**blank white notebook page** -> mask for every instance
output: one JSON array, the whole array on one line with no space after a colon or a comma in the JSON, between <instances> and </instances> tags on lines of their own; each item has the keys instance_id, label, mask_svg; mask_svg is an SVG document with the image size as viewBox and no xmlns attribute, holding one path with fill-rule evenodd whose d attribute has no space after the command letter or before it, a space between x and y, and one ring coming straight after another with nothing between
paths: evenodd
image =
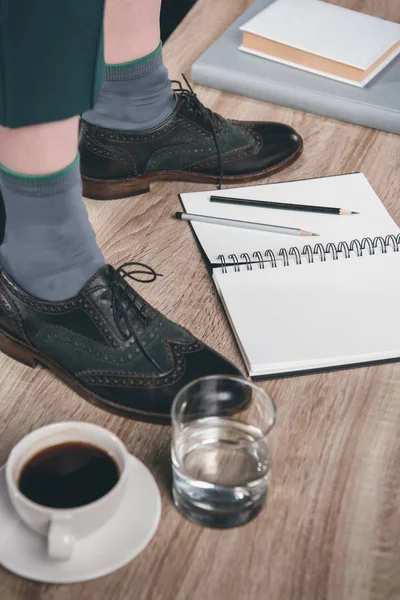
<instances>
[{"instance_id":1,"label":"blank white notebook page","mask_svg":"<svg viewBox=\"0 0 400 600\"><path fill-rule=\"evenodd\" d=\"M319 237L302 237L227 227L196 222L192 222L193 229L211 263L217 263L219 254L225 255L226 259L231 252L238 256L245 251L251 255L256 250L264 251L270 249L277 253L281 247L289 248L294 245L301 248L306 244L346 241L390 234L398 231L398 227L388 213L363 173L266 185L257 185L248 187L180 194L186 212L205 215L293 227L318 233ZM231 197L292 203L329 206L349 209L361 214L345 216L281 210L213 203L209 202L211 194Z\"/></svg>"},{"instance_id":2,"label":"blank white notebook page","mask_svg":"<svg viewBox=\"0 0 400 600\"><path fill-rule=\"evenodd\" d=\"M400 315L399 308L400 286L400 253L389 250L387 254L379 253L375 255L283 267L247 270L236 273L232 269L223 274L220 269L214 270L213 277L244 358L251 376L286 373L400 357Z\"/></svg>"}]
</instances>

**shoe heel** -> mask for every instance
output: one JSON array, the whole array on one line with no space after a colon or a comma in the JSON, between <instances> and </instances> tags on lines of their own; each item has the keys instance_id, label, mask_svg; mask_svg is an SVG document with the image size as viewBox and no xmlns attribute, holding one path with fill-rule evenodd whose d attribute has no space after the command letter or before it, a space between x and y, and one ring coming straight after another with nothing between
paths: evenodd
<instances>
[{"instance_id":1,"label":"shoe heel","mask_svg":"<svg viewBox=\"0 0 400 600\"><path fill-rule=\"evenodd\" d=\"M147 193L150 191L149 182L140 178L122 179L94 179L82 175L83 191L83 196L90 199L105 201L119 199Z\"/></svg>"},{"instance_id":2,"label":"shoe heel","mask_svg":"<svg viewBox=\"0 0 400 600\"><path fill-rule=\"evenodd\" d=\"M33 354L29 350L29 349L22 345L0 332L0 351L2 352L11 358L31 368L35 368L37 363L35 359Z\"/></svg>"}]
</instances>

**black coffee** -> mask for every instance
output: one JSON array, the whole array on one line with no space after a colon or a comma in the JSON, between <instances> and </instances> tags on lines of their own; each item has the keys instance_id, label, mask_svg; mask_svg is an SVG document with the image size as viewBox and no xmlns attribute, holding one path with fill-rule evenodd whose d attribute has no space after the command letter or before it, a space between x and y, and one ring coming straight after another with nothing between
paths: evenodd
<instances>
[{"instance_id":1,"label":"black coffee","mask_svg":"<svg viewBox=\"0 0 400 600\"><path fill-rule=\"evenodd\" d=\"M29 499L44 506L55 508L73 508L88 504L102 497L112 489L119 479L119 469L113 458L103 450L91 444L78 442L68 442L46 448L35 455L23 466L18 484L19 490Z\"/></svg>"}]
</instances>

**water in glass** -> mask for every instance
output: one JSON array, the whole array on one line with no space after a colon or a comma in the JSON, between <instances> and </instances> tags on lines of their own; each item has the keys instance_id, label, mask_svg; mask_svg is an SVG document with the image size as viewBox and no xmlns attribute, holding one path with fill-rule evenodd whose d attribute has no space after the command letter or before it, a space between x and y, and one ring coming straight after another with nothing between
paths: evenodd
<instances>
[{"instance_id":1,"label":"water in glass","mask_svg":"<svg viewBox=\"0 0 400 600\"><path fill-rule=\"evenodd\" d=\"M268 482L270 463L266 437L261 435L259 429L253 425L217 416L212 416L192 421L184 427L176 438L172 454L174 484L173 489L175 503L191 520L203 526L220 527L234 527L247 522L258 514L265 503Z\"/></svg>"}]
</instances>

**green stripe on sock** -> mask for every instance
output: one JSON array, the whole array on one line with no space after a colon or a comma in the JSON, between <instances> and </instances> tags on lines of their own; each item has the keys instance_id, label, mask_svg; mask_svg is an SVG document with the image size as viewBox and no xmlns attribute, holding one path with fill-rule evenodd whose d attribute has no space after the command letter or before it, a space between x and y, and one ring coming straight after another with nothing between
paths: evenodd
<instances>
[{"instance_id":1,"label":"green stripe on sock","mask_svg":"<svg viewBox=\"0 0 400 600\"><path fill-rule=\"evenodd\" d=\"M78 152L76 157L72 163L64 168L56 172L48 174L42 175L35 175L27 174L16 172L0 164L0 171L6 175L11 178L26 181L24 182L35 183L48 182L55 181L67 175L76 169L79 163L80 157Z\"/></svg>"},{"instance_id":2,"label":"green stripe on sock","mask_svg":"<svg viewBox=\"0 0 400 600\"><path fill-rule=\"evenodd\" d=\"M107 64L105 68L115 71L140 67L149 63L150 63L160 55L162 51L162 43L160 40L158 47L151 53L141 58L131 61L123 63L111 64Z\"/></svg>"}]
</instances>

